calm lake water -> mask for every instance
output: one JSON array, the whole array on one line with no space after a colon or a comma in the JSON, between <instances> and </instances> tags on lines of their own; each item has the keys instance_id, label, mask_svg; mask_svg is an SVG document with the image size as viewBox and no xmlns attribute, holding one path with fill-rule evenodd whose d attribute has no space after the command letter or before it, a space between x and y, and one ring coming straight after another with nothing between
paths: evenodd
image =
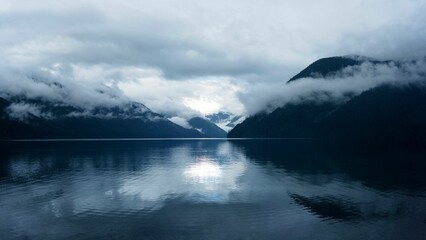
<instances>
[{"instance_id":1,"label":"calm lake water","mask_svg":"<svg viewBox=\"0 0 426 240\"><path fill-rule=\"evenodd\" d=\"M409 151L375 152L322 146L316 142L301 140L240 140L236 141L218 140L124 140L116 141L0 142L0 239L172 239L426 239L426 154Z\"/></svg>"}]
</instances>

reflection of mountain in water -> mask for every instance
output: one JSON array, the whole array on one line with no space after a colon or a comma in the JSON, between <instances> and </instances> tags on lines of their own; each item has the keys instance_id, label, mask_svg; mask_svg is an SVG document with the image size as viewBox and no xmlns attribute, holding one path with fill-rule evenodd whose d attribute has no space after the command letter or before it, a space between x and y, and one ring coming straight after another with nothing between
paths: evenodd
<instances>
[{"instance_id":1,"label":"reflection of mountain in water","mask_svg":"<svg viewBox=\"0 0 426 240\"><path fill-rule=\"evenodd\" d=\"M402 204L398 204L392 209L388 209L384 210L369 202L357 203L353 202L350 200L335 196L320 196L308 197L292 193L289 193L290 197L299 205L313 214L318 216L323 219L328 220L336 220L349 221L353 220L357 221L366 220L375 220L399 215L403 209Z\"/></svg>"},{"instance_id":2,"label":"reflection of mountain in water","mask_svg":"<svg viewBox=\"0 0 426 240\"><path fill-rule=\"evenodd\" d=\"M288 193L294 201L301 206L314 214L318 215L323 218L339 219L344 220L350 220L355 219L360 217L361 213L360 209L356 207L354 203L337 198L333 196L322 196L309 198L298 194Z\"/></svg>"},{"instance_id":3,"label":"reflection of mountain in water","mask_svg":"<svg viewBox=\"0 0 426 240\"><path fill-rule=\"evenodd\" d=\"M312 140L248 140L246 141L232 141L247 157L263 164L272 164L278 168L285 169L287 173L297 176L302 175L304 180L316 184L318 184L325 179L320 180L314 176L344 176L349 177L348 181L359 181L369 187L373 187L380 190L389 191L396 190L421 192L425 190L426 182L426 176L423 174L426 167L426 152L422 151L414 151L407 149L398 150L378 151L367 149L357 149L350 146L345 146L339 145L338 147L317 141Z\"/></svg>"}]
</instances>

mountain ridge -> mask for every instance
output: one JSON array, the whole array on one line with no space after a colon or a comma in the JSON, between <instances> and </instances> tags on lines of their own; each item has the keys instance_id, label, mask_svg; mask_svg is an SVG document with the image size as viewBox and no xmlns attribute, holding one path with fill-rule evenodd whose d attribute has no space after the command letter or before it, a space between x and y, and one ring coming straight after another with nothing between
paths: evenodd
<instances>
[{"instance_id":1,"label":"mountain ridge","mask_svg":"<svg viewBox=\"0 0 426 240\"><path fill-rule=\"evenodd\" d=\"M252 137L281 138L291 137L302 138L307 137L335 141L345 140L367 145L387 144L392 145L417 145L426 143L426 107L426 90L425 77L420 74L421 81L405 81L404 85L389 82L380 84L354 95L343 101L335 101L331 99L323 101L309 101L291 102L274 110L270 113L261 112L249 117L245 121L238 125L227 134L229 138ZM324 78L338 76L345 68L363 64L361 60L351 60L347 61L348 57L333 57L318 60L290 79L287 84L306 77L317 78ZM380 64L393 65L406 71L406 66L396 61L373 61L374 66L379 66ZM324 62L333 64L314 64ZM320 69L318 74L313 70ZM372 61L367 58L367 62Z\"/></svg>"},{"instance_id":2,"label":"mountain ridge","mask_svg":"<svg viewBox=\"0 0 426 240\"><path fill-rule=\"evenodd\" d=\"M392 63L399 64L398 61L388 60L379 60L372 58L364 56L354 55L348 55L344 56L338 56L322 58L317 60L309 65L297 74L288 80L287 83L290 83L296 80L303 78L327 78L332 77L346 68L350 67L359 66L365 63L370 63L374 65L387 64Z\"/></svg>"},{"instance_id":3,"label":"mountain ridge","mask_svg":"<svg viewBox=\"0 0 426 240\"><path fill-rule=\"evenodd\" d=\"M12 102L4 98L0 98L0 138L4 139L41 138L142 138L158 138L175 137L180 138L209 137L193 129L186 129L168 120L162 115L153 112L141 103L131 102L127 102L120 106L100 106L89 109L85 109L58 102L54 102L37 99L27 99L20 97L18 102Z\"/></svg>"}]
</instances>

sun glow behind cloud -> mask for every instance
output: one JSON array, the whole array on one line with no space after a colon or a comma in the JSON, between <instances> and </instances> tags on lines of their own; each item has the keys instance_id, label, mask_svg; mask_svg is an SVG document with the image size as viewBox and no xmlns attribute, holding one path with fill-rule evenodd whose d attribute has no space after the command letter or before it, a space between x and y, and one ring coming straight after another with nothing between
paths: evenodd
<instances>
[{"instance_id":1,"label":"sun glow behind cloud","mask_svg":"<svg viewBox=\"0 0 426 240\"><path fill-rule=\"evenodd\" d=\"M203 114L209 114L214 113L220 111L221 107L221 105L213 100L203 97L199 97L201 98L184 98L184 102L183 100L184 105Z\"/></svg>"},{"instance_id":2,"label":"sun glow behind cloud","mask_svg":"<svg viewBox=\"0 0 426 240\"><path fill-rule=\"evenodd\" d=\"M184 80L169 80L165 79L161 72L152 70L150 71L134 70L131 78L126 81L122 81L118 83L118 87L122 90L125 95L136 101L140 101L156 112L164 114L168 117L180 116L181 117L192 117L196 115L203 115L223 111L230 112L236 114L242 114L244 107L238 99L238 93L242 90L241 86L236 83L232 79L221 77L216 77L197 79L199 78ZM118 75L122 75L125 73L119 73ZM128 70L125 74L129 74Z\"/></svg>"}]
</instances>

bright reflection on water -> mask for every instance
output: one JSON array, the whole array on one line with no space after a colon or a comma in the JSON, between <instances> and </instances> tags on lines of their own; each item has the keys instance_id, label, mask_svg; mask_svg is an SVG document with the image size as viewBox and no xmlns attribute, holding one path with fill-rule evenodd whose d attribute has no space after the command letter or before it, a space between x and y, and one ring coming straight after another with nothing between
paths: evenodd
<instances>
[{"instance_id":1,"label":"bright reflection on water","mask_svg":"<svg viewBox=\"0 0 426 240\"><path fill-rule=\"evenodd\" d=\"M0 239L349 239L426 239L426 199L425 154L407 151L390 153L346 150L321 146L307 141L249 140L232 142L224 140L168 140L164 141L93 141L59 142L16 142L2 143L0 159Z\"/></svg>"},{"instance_id":2,"label":"bright reflection on water","mask_svg":"<svg viewBox=\"0 0 426 240\"><path fill-rule=\"evenodd\" d=\"M186 169L184 173L185 176L191 179L196 183L202 183L206 184L211 183L216 183L221 180L220 179L222 176L222 172L221 167L217 164L210 160L204 161L206 160L202 160L201 162L194 164Z\"/></svg>"}]
</instances>

